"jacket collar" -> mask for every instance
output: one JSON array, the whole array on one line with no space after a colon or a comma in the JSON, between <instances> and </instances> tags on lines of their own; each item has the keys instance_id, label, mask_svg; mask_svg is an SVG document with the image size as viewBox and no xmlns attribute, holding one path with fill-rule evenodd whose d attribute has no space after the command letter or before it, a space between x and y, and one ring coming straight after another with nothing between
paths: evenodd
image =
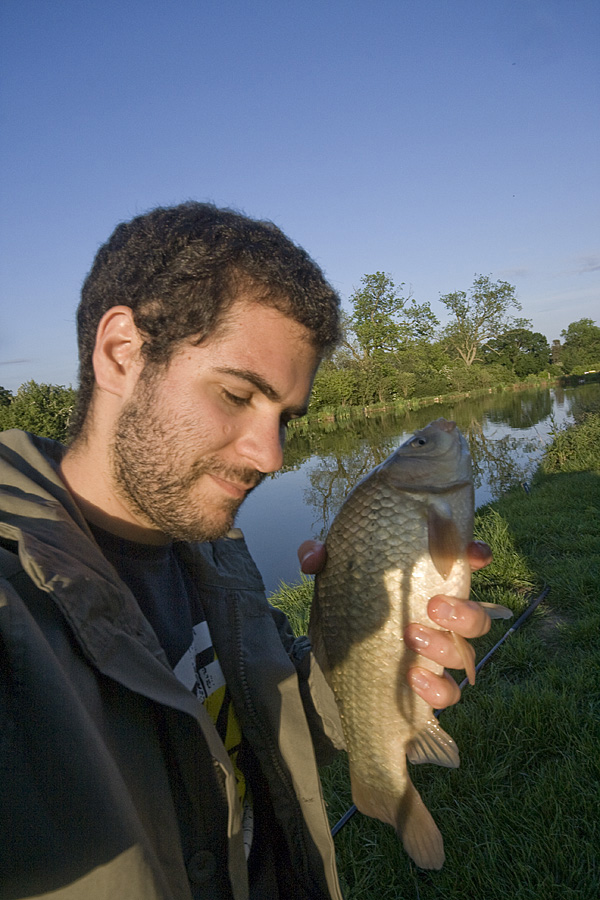
<instances>
[{"instance_id":1,"label":"jacket collar","mask_svg":"<svg viewBox=\"0 0 600 900\"><path fill-rule=\"evenodd\" d=\"M117 638L131 637L164 664L166 659L150 626L132 595L98 547L84 518L60 476L59 465L66 448L62 444L12 429L0 435L0 537L18 544L21 564L37 588L53 595L87 656L102 670L106 654L115 652L110 644Z\"/></svg>"}]
</instances>

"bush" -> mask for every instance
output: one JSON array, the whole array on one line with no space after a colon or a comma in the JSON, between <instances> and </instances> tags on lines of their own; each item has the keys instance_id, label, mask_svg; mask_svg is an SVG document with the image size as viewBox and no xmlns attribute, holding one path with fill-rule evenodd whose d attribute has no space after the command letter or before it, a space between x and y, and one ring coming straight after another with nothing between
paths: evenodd
<instances>
[{"instance_id":1,"label":"bush","mask_svg":"<svg viewBox=\"0 0 600 900\"><path fill-rule=\"evenodd\" d=\"M30 381L21 386L9 404L0 406L0 429L17 428L62 442L66 441L70 417L75 403L76 392L73 388Z\"/></svg>"},{"instance_id":2,"label":"bush","mask_svg":"<svg viewBox=\"0 0 600 900\"><path fill-rule=\"evenodd\" d=\"M600 414L589 414L577 425L558 430L553 435L553 441L545 453L542 466L544 473L587 471L598 471L598 449L600 445Z\"/></svg>"},{"instance_id":3,"label":"bush","mask_svg":"<svg viewBox=\"0 0 600 900\"><path fill-rule=\"evenodd\" d=\"M473 365L468 367L461 363L450 366L444 367L444 373L447 377L452 391L463 392L491 386L497 383L497 379L493 375L491 371L492 366Z\"/></svg>"},{"instance_id":4,"label":"bush","mask_svg":"<svg viewBox=\"0 0 600 900\"><path fill-rule=\"evenodd\" d=\"M13 398L12 393L7 389L1 386L0 387L0 409L9 406Z\"/></svg>"},{"instance_id":5,"label":"bush","mask_svg":"<svg viewBox=\"0 0 600 900\"><path fill-rule=\"evenodd\" d=\"M427 397L443 395L447 393L449 389L449 383L448 379L442 372L431 371L429 372L418 372L416 378L416 384L412 396L417 397Z\"/></svg>"}]
</instances>

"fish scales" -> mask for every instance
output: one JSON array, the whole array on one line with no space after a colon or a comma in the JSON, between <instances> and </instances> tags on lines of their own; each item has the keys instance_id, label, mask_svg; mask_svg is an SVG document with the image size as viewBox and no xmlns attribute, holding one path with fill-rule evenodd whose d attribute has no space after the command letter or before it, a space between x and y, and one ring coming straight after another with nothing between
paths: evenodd
<instances>
[{"instance_id":1,"label":"fish scales","mask_svg":"<svg viewBox=\"0 0 600 900\"><path fill-rule=\"evenodd\" d=\"M441 419L425 427L362 480L349 495L328 533L326 568L317 576L309 631L316 656L335 695L348 751L353 798L358 810L394 825L409 855L423 868L440 868L444 860L443 841L438 828L410 780L405 759L457 767L460 758L453 740L440 728L432 710L406 683L407 669L415 664L441 674L442 667L404 647L404 628L410 621L437 627L427 616L429 598L440 593L467 599L470 587L470 569L465 548L472 538L473 490L468 446L454 423Z\"/></svg>"}]
</instances>

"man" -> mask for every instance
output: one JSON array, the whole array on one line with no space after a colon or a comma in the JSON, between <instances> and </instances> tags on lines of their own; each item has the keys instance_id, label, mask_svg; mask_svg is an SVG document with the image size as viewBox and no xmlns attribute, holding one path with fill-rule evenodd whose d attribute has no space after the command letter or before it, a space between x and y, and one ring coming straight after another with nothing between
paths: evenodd
<instances>
[{"instance_id":1,"label":"man","mask_svg":"<svg viewBox=\"0 0 600 900\"><path fill-rule=\"evenodd\" d=\"M317 770L341 744L335 706L305 639L294 639L284 617L266 604L262 583L233 520L240 503L265 475L281 467L285 425L305 411L317 366L338 338L338 299L315 264L274 226L203 204L191 203L157 210L120 226L99 252L83 287L79 310L80 392L69 448L19 432L6 432L0 444L0 631L2 698L0 883L3 897L118 898L125 900L342 898ZM471 638L487 629L487 616L475 605L438 596L429 609L441 626ZM449 666L461 666L448 634L410 625L405 639L424 654ZM458 700L455 682L413 669L410 685L436 707ZM300 548L305 571L323 566L324 548L310 541ZM472 548L473 565L485 562L486 551Z\"/></svg>"}]
</instances>

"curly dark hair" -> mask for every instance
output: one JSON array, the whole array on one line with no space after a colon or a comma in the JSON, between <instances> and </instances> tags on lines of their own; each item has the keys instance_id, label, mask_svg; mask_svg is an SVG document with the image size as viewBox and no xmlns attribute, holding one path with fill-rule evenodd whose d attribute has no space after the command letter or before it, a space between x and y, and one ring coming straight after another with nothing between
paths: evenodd
<instances>
[{"instance_id":1,"label":"curly dark hair","mask_svg":"<svg viewBox=\"0 0 600 900\"><path fill-rule=\"evenodd\" d=\"M339 342L339 298L315 262L271 222L253 220L233 210L220 209L208 203L188 202L173 207L156 209L119 225L106 243L99 250L82 289L77 315L79 358L79 399L70 426L71 440L82 434L95 384L92 359L99 320L114 305L130 306L136 326L144 340L142 352L146 364L166 365L181 340L196 335L198 343L210 336L221 323L223 316L242 291L249 292L254 301L273 306L309 329L314 343L323 356Z\"/></svg>"}]
</instances>

